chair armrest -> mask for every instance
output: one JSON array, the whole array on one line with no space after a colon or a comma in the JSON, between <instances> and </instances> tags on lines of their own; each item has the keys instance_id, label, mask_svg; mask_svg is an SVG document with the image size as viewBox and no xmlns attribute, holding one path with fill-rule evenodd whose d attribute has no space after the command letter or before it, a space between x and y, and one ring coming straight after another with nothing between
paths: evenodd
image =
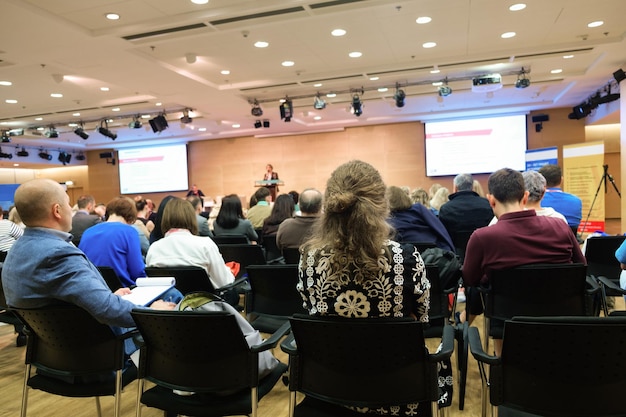
<instances>
[{"instance_id":1,"label":"chair armrest","mask_svg":"<svg viewBox=\"0 0 626 417\"><path fill-rule=\"evenodd\" d=\"M293 355L297 354L297 347L294 335L295 334L291 333L283 341L280 346L282 351L288 354L289 355Z\"/></svg>"},{"instance_id":2,"label":"chair armrest","mask_svg":"<svg viewBox=\"0 0 626 417\"><path fill-rule=\"evenodd\" d=\"M291 326L290 322L287 321L267 339L261 344L252 346L251 349L252 352L259 352L274 348L278 343L279 340L288 333L290 332Z\"/></svg>"},{"instance_id":3,"label":"chair armrest","mask_svg":"<svg viewBox=\"0 0 626 417\"><path fill-rule=\"evenodd\" d=\"M587 294L594 294L601 291L600 283L597 277L596 277L592 275L586 277L587 288L586 289Z\"/></svg>"},{"instance_id":4,"label":"chair armrest","mask_svg":"<svg viewBox=\"0 0 626 417\"><path fill-rule=\"evenodd\" d=\"M477 327L469 327L467 322L463 325L468 326L466 335L468 335L470 349L473 357L478 361L492 365L498 365L501 361L500 357L488 355L483 350L479 332Z\"/></svg>"},{"instance_id":5,"label":"chair armrest","mask_svg":"<svg viewBox=\"0 0 626 417\"><path fill-rule=\"evenodd\" d=\"M139 336L140 336L140 333L138 329L134 328L135 329L130 329L130 330L126 332L116 336L117 339L124 340L132 337Z\"/></svg>"},{"instance_id":6,"label":"chair armrest","mask_svg":"<svg viewBox=\"0 0 626 417\"><path fill-rule=\"evenodd\" d=\"M443 329L442 342L442 347L440 351L436 353L429 356L429 361L434 362L439 362L450 358L454 349L455 335L453 325L445 324Z\"/></svg>"},{"instance_id":7,"label":"chair armrest","mask_svg":"<svg viewBox=\"0 0 626 417\"><path fill-rule=\"evenodd\" d=\"M602 276L598 276L594 278L602 285L614 291L619 292L623 294L626 294L626 290L625 290L621 288L611 280L606 277Z\"/></svg>"},{"instance_id":8,"label":"chair armrest","mask_svg":"<svg viewBox=\"0 0 626 417\"><path fill-rule=\"evenodd\" d=\"M216 293L221 293L238 287L244 285L249 282L247 276L243 276L234 280L233 282L224 286L215 289Z\"/></svg>"}]
</instances>

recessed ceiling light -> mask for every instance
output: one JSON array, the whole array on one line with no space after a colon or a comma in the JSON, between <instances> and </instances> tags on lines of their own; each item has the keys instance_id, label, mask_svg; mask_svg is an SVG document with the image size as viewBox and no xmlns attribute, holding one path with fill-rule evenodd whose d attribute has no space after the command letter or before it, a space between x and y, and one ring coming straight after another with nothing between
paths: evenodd
<instances>
[{"instance_id":1,"label":"recessed ceiling light","mask_svg":"<svg viewBox=\"0 0 626 417\"><path fill-rule=\"evenodd\" d=\"M75 117L77 117L81 115L79 112L78 112L71 114Z\"/></svg>"},{"instance_id":2,"label":"recessed ceiling light","mask_svg":"<svg viewBox=\"0 0 626 417\"><path fill-rule=\"evenodd\" d=\"M258 48L265 48L269 46L269 43L265 41L259 41L255 42L254 46Z\"/></svg>"},{"instance_id":3,"label":"recessed ceiling light","mask_svg":"<svg viewBox=\"0 0 626 417\"><path fill-rule=\"evenodd\" d=\"M422 46L424 48L432 48L436 46L437 44L434 42L425 42L427 43L423 43Z\"/></svg>"},{"instance_id":4,"label":"recessed ceiling light","mask_svg":"<svg viewBox=\"0 0 626 417\"><path fill-rule=\"evenodd\" d=\"M108 13L104 16L108 19L111 20L118 20L120 19L120 15L116 13Z\"/></svg>"},{"instance_id":5,"label":"recessed ceiling light","mask_svg":"<svg viewBox=\"0 0 626 417\"><path fill-rule=\"evenodd\" d=\"M76 123L69 123L68 126L71 127L76 127L79 125Z\"/></svg>"},{"instance_id":6,"label":"recessed ceiling light","mask_svg":"<svg viewBox=\"0 0 626 417\"><path fill-rule=\"evenodd\" d=\"M563 58L566 59L570 59L574 57L574 55L564 55Z\"/></svg>"},{"instance_id":7,"label":"recessed ceiling light","mask_svg":"<svg viewBox=\"0 0 626 417\"><path fill-rule=\"evenodd\" d=\"M38 117L34 119L37 121L41 121L44 119L42 117Z\"/></svg>"},{"instance_id":8,"label":"recessed ceiling light","mask_svg":"<svg viewBox=\"0 0 626 417\"><path fill-rule=\"evenodd\" d=\"M379 80L379 77L377 76L372 76L374 77L370 77L369 80L371 81L375 81Z\"/></svg>"},{"instance_id":9,"label":"recessed ceiling light","mask_svg":"<svg viewBox=\"0 0 626 417\"><path fill-rule=\"evenodd\" d=\"M562 73L563 70L561 69L554 69L550 71L553 75L554 74Z\"/></svg>"},{"instance_id":10,"label":"recessed ceiling light","mask_svg":"<svg viewBox=\"0 0 626 417\"><path fill-rule=\"evenodd\" d=\"M430 71L431 74L436 74L440 73L440 71L438 67L436 67L431 70Z\"/></svg>"},{"instance_id":11,"label":"recessed ceiling light","mask_svg":"<svg viewBox=\"0 0 626 417\"><path fill-rule=\"evenodd\" d=\"M380 87L382 88L378 88L377 91L380 92L384 92L388 91L388 88L384 87Z\"/></svg>"},{"instance_id":12,"label":"recessed ceiling light","mask_svg":"<svg viewBox=\"0 0 626 417\"><path fill-rule=\"evenodd\" d=\"M106 92L110 90L109 87L101 87L100 89L101 91Z\"/></svg>"},{"instance_id":13,"label":"recessed ceiling light","mask_svg":"<svg viewBox=\"0 0 626 417\"><path fill-rule=\"evenodd\" d=\"M509 7L509 10L512 11L518 11L522 10L526 8L526 4L522 3L517 3L519 4L514 4Z\"/></svg>"},{"instance_id":14,"label":"recessed ceiling light","mask_svg":"<svg viewBox=\"0 0 626 417\"><path fill-rule=\"evenodd\" d=\"M14 99L7 99L4 101L8 104L16 104L18 101Z\"/></svg>"},{"instance_id":15,"label":"recessed ceiling light","mask_svg":"<svg viewBox=\"0 0 626 417\"><path fill-rule=\"evenodd\" d=\"M44 129L44 127L37 127L36 130L39 131L43 131Z\"/></svg>"},{"instance_id":16,"label":"recessed ceiling light","mask_svg":"<svg viewBox=\"0 0 626 417\"><path fill-rule=\"evenodd\" d=\"M331 98L332 98L336 97L336 93L328 93L327 92L326 97Z\"/></svg>"},{"instance_id":17,"label":"recessed ceiling light","mask_svg":"<svg viewBox=\"0 0 626 417\"><path fill-rule=\"evenodd\" d=\"M113 112L119 112L121 109L119 107L116 107L111 109Z\"/></svg>"},{"instance_id":18,"label":"recessed ceiling light","mask_svg":"<svg viewBox=\"0 0 626 417\"><path fill-rule=\"evenodd\" d=\"M433 82L432 85L436 87L442 86L443 84L443 82Z\"/></svg>"},{"instance_id":19,"label":"recessed ceiling light","mask_svg":"<svg viewBox=\"0 0 626 417\"><path fill-rule=\"evenodd\" d=\"M140 116L142 117L140 118L145 119L150 119L152 116L148 114L145 114Z\"/></svg>"},{"instance_id":20,"label":"recessed ceiling light","mask_svg":"<svg viewBox=\"0 0 626 417\"><path fill-rule=\"evenodd\" d=\"M284 61L280 64L285 67L290 67L295 65L295 62L291 61Z\"/></svg>"},{"instance_id":21,"label":"recessed ceiling light","mask_svg":"<svg viewBox=\"0 0 626 417\"><path fill-rule=\"evenodd\" d=\"M316 87L320 87L324 84L320 83L317 83L312 86Z\"/></svg>"},{"instance_id":22,"label":"recessed ceiling light","mask_svg":"<svg viewBox=\"0 0 626 417\"><path fill-rule=\"evenodd\" d=\"M603 25L605 23L602 21L592 21L594 22L590 22L587 26L590 28L598 27Z\"/></svg>"},{"instance_id":23,"label":"recessed ceiling light","mask_svg":"<svg viewBox=\"0 0 626 417\"><path fill-rule=\"evenodd\" d=\"M207 130L205 127L200 127L202 128L198 128L198 131L203 132Z\"/></svg>"},{"instance_id":24,"label":"recessed ceiling light","mask_svg":"<svg viewBox=\"0 0 626 417\"><path fill-rule=\"evenodd\" d=\"M362 53L357 51L354 51L349 53L349 57L354 58L358 58L362 56Z\"/></svg>"},{"instance_id":25,"label":"recessed ceiling light","mask_svg":"<svg viewBox=\"0 0 626 417\"><path fill-rule=\"evenodd\" d=\"M505 39L514 37L516 36L516 32L506 32L501 35L501 38Z\"/></svg>"},{"instance_id":26,"label":"recessed ceiling light","mask_svg":"<svg viewBox=\"0 0 626 417\"><path fill-rule=\"evenodd\" d=\"M316 116L312 119L316 120L320 120L323 118L320 116Z\"/></svg>"},{"instance_id":27,"label":"recessed ceiling light","mask_svg":"<svg viewBox=\"0 0 626 417\"><path fill-rule=\"evenodd\" d=\"M223 75L229 75L230 73L230 71L228 70L222 70L221 73Z\"/></svg>"},{"instance_id":28,"label":"recessed ceiling light","mask_svg":"<svg viewBox=\"0 0 626 417\"><path fill-rule=\"evenodd\" d=\"M156 106L162 106L162 103L160 102L155 103Z\"/></svg>"},{"instance_id":29,"label":"recessed ceiling light","mask_svg":"<svg viewBox=\"0 0 626 417\"><path fill-rule=\"evenodd\" d=\"M63 96L63 94L59 93L51 93L50 96L54 98L62 98Z\"/></svg>"},{"instance_id":30,"label":"recessed ceiling light","mask_svg":"<svg viewBox=\"0 0 626 417\"><path fill-rule=\"evenodd\" d=\"M240 128L240 124L233 124L232 127L235 128Z\"/></svg>"},{"instance_id":31,"label":"recessed ceiling light","mask_svg":"<svg viewBox=\"0 0 626 417\"><path fill-rule=\"evenodd\" d=\"M420 24L424 24L429 23L432 21L432 18L427 16L421 16L416 19L416 23Z\"/></svg>"},{"instance_id":32,"label":"recessed ceiling light","mask_svg":"<svg viewBox=\"0 0 626 417\"><path fill-rule=\"evenodd\" d=\"M205 4L206 4L210 1L208 0L191 0L192 3L200 5Z\"/></svg>"},{"instance_id":33,"label":"recessed ceiling light","mask_svg":"<svg viewBox=\"0 0 626 417\"><path fill-rule=\"evenodd\" d=\"M347 33L346 30L342 29L335 29L331 31L331 35L336 37L343 36Z\"/></svg>"},{"instance_id":34,"label":"recessed ceiling light","mask_svg":"<svg viewBox=\"0 0 626 417\"><path fill-rule=\"evenodd\" d=\"M12 84L12 82L8 81L0 81L0 85L5 86L11 86Z\"/></svg>"}]
</instances>

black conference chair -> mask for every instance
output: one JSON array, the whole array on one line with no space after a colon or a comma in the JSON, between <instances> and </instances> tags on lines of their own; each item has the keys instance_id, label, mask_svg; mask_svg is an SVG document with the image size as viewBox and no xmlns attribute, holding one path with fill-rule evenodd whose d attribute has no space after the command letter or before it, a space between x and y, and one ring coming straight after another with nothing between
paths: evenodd
<instances>
[{"instance_id":1,"label":"black conference chair","mask_svg":"<svg viewBox=\"0 0 626 417\"><path fill-rule=\"evenodd\" d=\"M21 416L25 417L27 413L29 387L60 396L75 397L95 397L99 417L101 413L99 397L115 395L114 416L120 416L121 389L136 378L136 369L133 364L128 365L124 350L124 340L137 334L136 330L117 336L108 325L101 324L83 309L72 305L64 305L33 309L12 309L27 326L28 338L25 360L26 365L24 379ZM38 373L32 374L32 366L37 369ZM58 414L64 414L61 409Z\"/></svg>"},{"instance_id":2,"label":"black conference chair","mask_svg":"<svg viewBox=\"0 0 626 417\"><path fill-rule=\"evenodd\" d=\"M442 350L436 354L429 354L425 347L422 323L409 318L387 319L352 319L332 317L316 317L305 315L295 315L291 319L292 333L280 346L289 356L290 417L354 417L363 415L344 406L376 408L422 402L431 409L433 416L443 414L438 408L437 362L451 357L454 345L454 330L449 325L444 329ZM306 394L304 400L296 405L296 392Z\"/></svg>"},{"instance_id":3,"label":"black conference chair","mask_svg":"<svg viewBox=\"0 0 626 417\"><path fill-rule=\"evenodd\" d=\"M110 289L114 292L121 288L126 287L121 281L113 268L106 266L98 266L97 268Z\"/></svg>"},{"instance_id":4,"label":"black conference chair","mask_svg":"<svg viewBox=\"0 0 626 417\"><path fill-rule=\"evenodd\" d=\"M533 264L493 272L489 279L489 286L481 289L485 306L484 310L485 350L489 347L489 336L495 339L503 339L503 322L515 316L588 316L596 314L593 305L595 296L600 294L600 290L593 280L587 279L585 264Z\"/></svg>"},{"instance_id":5,"label":"black conference chair","mask_svg":"<svg viewBox=\"0 0 626 417\"><path fill-rule=\"evenodd\" d=\"M14 312L10 310L7 304L3 288L0 281L0 322L9 324L14 326L15 330L17 334L16 342L16 346L20 347L26 345L27 341L26 335L24 331L24 326L21 320L16 316ZM0 276L1 274L1 267L0 269Z\"/></svg>"},{"instance_id":6,"label":"black conference chair","mask_svg":"<svg viewBox=\"0 0 626 417\"><path fill-rule=\"evenodd\" d=\"M286 264L282 265L251 265L247 268L250 290L246 295L246 313L248 320L255 329L267 333L273 333L285 323L289 321L290 317L295 313L306 314L302 298L296 287L298 280L298 267L294 264Z\"/></svg>"},{"instance_id":7,"label":"black conference chair","mask_svg":"<svg viewBox=\"0 0 626 417\"><path fill-rule=\"evenodd\" d=\"M299 248L288 248L286 247L282 249L282 255L284 259L286 264L299 264L300 259L300 255Z\"/></svg>"},{"instance_id":8,"label":"black conference chair","mask_svg":"<svg viewBox=\"0 0 626 417\"><path fill-rule=\"evenodd\" d=\"M267 263L275 263L284 262L284 258L282 258L282 252L278 248L276 241L276 234L271 235L264 235L262 239L263 243L262 245L265 251L265 256Z\"/></svg>"},{"instance_id":9,"label":"black conference chair","mask_svg":"<svg viewBox=\"0 0 626 417\"><path fill-rule=\"evenodd\" d=\"M179 414L200 417L213 417L231 415L247 415L255 417L259 400L270 391L288 367L281 363L266 376L259 378L258 365L258 353L275 347L280 339L290 329L288 324L259 345L250 348L234 316L228 312L162 311L136 309L132 314L144 339L144 344L141 348L139 371L139 386L137 400L137 416L141 416L141 402L147 406L164 410L167 416L174 416ZM144 391L145 380L152 382L156 386ZM193 395L177 395L173 390L193 392Z\"/></svg>"},{"instance_id":10,"label":"black conference chair","mask_svg":"<svg viewBox=\"0 0 626 417\"><path fill-rule=\"evenodd\" d=\"M213 236L212 238L214 242L218 245L223 244L250 244L248 237L244 235L220 235L218 236Z\"/></svg>"},{"instance_id":11,"label":"black conference chair","mask_svg":"<svg viewBox=\"0 0 626 417\"><path fill-rule=\"evenodd\" d=\"M240 271L236 278L240 278L246 274L246 267L249 265L263 265L267 264L264 252L260 245L250 244L221 244L217 246L225 262L235 261L240 264Z\"/></svg>"},{"instance_id":12,"label":"black conference chair","mask_svg":"<svg viewBox=\"0 0 626 417\"><path fill-rule=\"evenodd\" d=\"M585 257L587 261L587 274L596 277L604 277L612 282L619 287L619 280L621 272L620 264L615 257L615 252L624 241L626 236L601 236L588 238L585 245ZM609 287L605 287L606 295L613 296L622 295L619 292L612 290L613 286Z\"/></svg>"},{"instance_id":13,"label":"black conference chair","mask_svg":"<svg viewBox=\"0 0 626 417\"><path fill-rule=\"evenodd\" d=\"M501 357L489 355L483 350L478 329L474 327L468 327L471 352L479 363L483 392L490 394L484 395L482 415L486 416L490 401L494 417L498 416L498 407L502 416L535 415L559 417L613 417L626 415L622 396L626 385L626 356L623 351L626 344L626 317L516 317L504 324L504 336ZM489 365L488 375L484 365Z\"/></svg>"}]
</instances>

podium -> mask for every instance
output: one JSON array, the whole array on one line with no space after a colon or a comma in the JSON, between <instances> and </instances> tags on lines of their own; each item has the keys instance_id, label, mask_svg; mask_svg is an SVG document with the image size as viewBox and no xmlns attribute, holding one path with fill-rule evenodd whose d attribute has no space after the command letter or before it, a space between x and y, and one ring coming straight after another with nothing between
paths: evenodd
<instances>
[{"instance_id":1,"label":"podium","mask_svg":"<svg viewBox=\"0 0 626 417\"><path fill-rule=\"evenodd\" d=\"M274 180L261 180L255 181L255 187L265 187L269 189L270 193L271 201L275 201L276 197L277 187L279 186L283 186L284 184L285 183L281 180L278 179Z\"/></svg>"}]
</instances>

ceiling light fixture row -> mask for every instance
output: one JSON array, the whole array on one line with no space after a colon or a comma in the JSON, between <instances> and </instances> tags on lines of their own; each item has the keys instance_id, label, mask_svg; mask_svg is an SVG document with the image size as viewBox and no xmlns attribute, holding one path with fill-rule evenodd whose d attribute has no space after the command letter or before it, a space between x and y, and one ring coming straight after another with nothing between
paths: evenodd
<instances>
[{"instance_id":1,"label":"ceiling light fixture row","mask_svg":"<svg viewBox=\"0 0 626 417\"><path fill-rule=\"evenodd\" d=\"M610 80L607 84L598 90L584 102L572 108L572 112L568 115L568 119L579 120L588 116L597 108L602 104L606 104L620 99L620 93L615 91L619 91L619 82L626 78L626 75L622 69L620 69L612 74L614 79Z\"/></svg>"}]
</instances>

